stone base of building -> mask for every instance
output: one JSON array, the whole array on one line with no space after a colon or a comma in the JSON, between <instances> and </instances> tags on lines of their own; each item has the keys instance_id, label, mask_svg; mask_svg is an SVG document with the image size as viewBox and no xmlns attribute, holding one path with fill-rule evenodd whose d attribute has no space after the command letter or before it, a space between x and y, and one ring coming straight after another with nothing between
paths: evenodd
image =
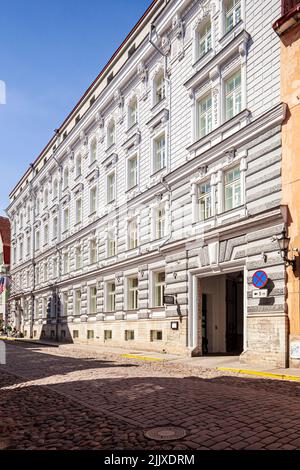
<instances>
[{"instance_id":1,"label":"stone base of building","mask_svg":"<svg viewBox=\"0 0 300 470\"><path fill-rule=\"evenodd\" d=\"M151 351L170 354L189 355L186 345L187 337L187 320L184 316L181 321L177 318L163 319L155 319L131 321L116 321L70 322L58 325L58 333L56 339L56 325L47 324L45 325L35 324L33 327L33 335L34 339L54 340L58 339L59 342L67 343L97 345L107 347L116 347L131 350ZM178 329L171 329L171 322L176 324L172 326L178 327ZM134 332L134 339L132 337L130 332Z\"/></svg>"},{"instance_id":2,"label":"stone base of building","mask_svg":"<svg viewBox=\"0 0 300 470\"><path fill-rule=\"evenodd\" d=\"M289 341L290 345L290 355L289 366L292 368L299 368L300 370L300 335L290 335Z\"/></svg>"},{"instance_id":3,"label":"stone base of building","mask_svg":"<svg viewBox=\"0 0 300 470\"><path fill-rule=\"evenodd\" d=\"M247 349L240 357L240 362L244 364L249 364L267 366L278 368L285 368L289 366L288 355L288 318L283 312L282 314L264 315L252 315L247 317Z\"/></svg>"}]
</instances>

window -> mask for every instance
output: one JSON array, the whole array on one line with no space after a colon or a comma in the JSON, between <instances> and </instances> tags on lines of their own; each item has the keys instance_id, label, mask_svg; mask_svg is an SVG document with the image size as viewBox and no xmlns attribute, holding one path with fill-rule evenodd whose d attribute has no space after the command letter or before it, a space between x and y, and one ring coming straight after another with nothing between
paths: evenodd
<instances>
[{"instance_id":1,"label":"window","mask_svg":"<svg viewBox=\"0 0 300 470\"><path fill-rule=\"evenodd\" d=\"M53 277L56 278L58 274L58 262L57 258L54 258L53 261Z\"/></svg>"},{"instance_id":2,"label":"window","mask_svg":"<svg viewBox=\"0 0 300 470\"><path fill-rule=\"evenodd\" d=\"M109 232L108 230L107 245L107 253L108 257L111 257L116 255L116 243L115 230L110 230Z\"/></svg>"},{"instance_id":3,"label":"window","mask_svg":"<svg viewBox=\"0 0 300 470\"><path fill-rule=\"evenodd\" d=\"M90 241L90 264L93 264L97 262L97 240L95 239Z\"/></svg>"},{"instance_id":4,"label":"window","mask_svg":"<svg viewBox=\"0 0 300 470\"><path fill-rule=\"evenodd\" d=\"M203 137L212 131L212 96L207 96L197 102L197 137L198 139Z\"/></svg>"},{"instance_id":5,"label":"window","mask_svg":"<svg viewBox=\"0 0 300 470\"><path fill-rule=\"evenodd\" d=\"M69 181L69 173L68 168L65 168L64 173L63 181L63 185L64 189L68 187Z\"/></svg>"},{"instance_id":6,"label":"window","mask_svg":"<svg viewBox=\"0 0 300 470\"><path fill-rule=\"evenodd\" d=\"M116 289L115 282L108 282L107 285L107 311L111 312L115 311L116 304L115 301L116 293Z\"/></svg>"},{"instance_id":7,"label":"window","mask_svg":"<svg viewBox=\"0 0 300 470\"><path fill-rule=\"evenodd\" d=\"M154 82L154 105L155 105L161 102L165 97L165 84L164 75L162 71L156 78Z\"/></svg>"},{"instance_id":8,"label":"window","mask_svg":"<svg viewBox=\"0 0 300 470\"><path fill-rule=\"evenodd\" d=\"M81 246L77 246L75 251L76 269L78 269L82 268L82 250Z\"/></svg>"},{"instance_id":9,"label":"window","mask_svg":"<svg viewBox=\"0 0 300 470\"><path fill-rule=\"evenodd\" d=\"M165 133L154 139L154 162L153 167L155 173L165 167L165 150L166 146L165 137Z\"/></svg>"},{"instance_id":10,"label":"window","mask_svg":"<svg viewBox=\"0 0 300 470\"><path fill-rule=\"evenodd\" d=\"M40 270L38 266L36 269L36 284L39 284L40 282Z\"/></svg>"},{"instance_id":11,"label":"window","mask_svg":"<svg viewBox=\"0 0 300 470\"><path fill-rule=\"evenodd\" d=\"M58 232L58 218L56 217L54 217L53 222L53 238L57 238Z\"/></svg>"},{"instance_id":12,"label":"window","mask_svg":"<svg viewBox=\"0 0 300 470\"><path fill-rule=\"evenodd\" d=\"M80 223L82 220L82 199L80 198L79 197L76 201L76 223Z\"/></svg>"},{"instance_id":13,"label":"window","mask_svg":"<svg viewBox=\"0 0 300 470\"><path fill-rule=\"evenodd\" d=\"M23 256L23 242L20 242L19 253L20 260L22 260Z\"/></svg>"},{"instance_id":14,"label":"window","mask_svg":"<svg viewBox=\"0 0 300 470\"><path fill-rule=\"evenodd\" d=\"M67 209L64 209L63 216L63 227L64 231L67 231L69 228L69 208L65 208Z\"/></svg>"},{"instance_id":15,"label":"window","mask_svg":"<svg viewBox=\"0 0 300 470\"><path fill-rule=\"evenodd\" d=\"M130 277L132 278L128 278L127 307L130 310L134 310L138 309L138 277Z\"/></svg>"},{"instance_id":16,"label":"window","mask_svg":"<svg viewBox=\"0 0 300 470\"><path fill-rule=\"evenodd\" d=\"M53 183L53 199L56 199L58 196L58 182L56 178Z\"/></svg>"},{"instance_id":17,"label":"window","mask_svg":"<svg viewBox=\"0 0 300 470\"><path fill-rule=\"evenodd\" d=\"M37 232L36 230L35 240L36 250L39 250L40 248L40 234L39 229Z\"/></svg>"},{"instance_id":18,"label":"window","mask_svg":"<svg viewBox=\"0 0 300 470\"><path fill-rule=\"evenodd\" d=\"M151 330L150 333L150 340L151 342L156 341L162 341L162 331L160 330Z\"/></svg>"},{"instance_id":19,"label":"window","mask_svg":"<svg viewBox=\"0 0 300 470\"><path fill-rule=\"evenodd\" d=\"M136 186L137 184L137 163L138 163L137 159L137 155L134 155L134 156L128 159L128 169L127 173L128 177L128 189L130 189Z\"/></svg>"},{"instance_id":20,"label":"window","mask_svg":"<svg viewBox=\"0 0 300 470\"><path fill-rule=\"evenodd\" d=\"M36 207L35 205L36 211L36 215L38 215L40 211L40 201L38 197L36 200Z\"/></svg>"},{"instance_id":21,"label":"window","mask_svg":"<svg viewBox=\"0 0 300 470\"><path fill-rule=\"evenodd\" d=\"M156 211L156 238L159 239L165 236L166 215L165 210L165 204L160 204Z\"/></svg>"},{"instance_id":22,"label":"window","mask_svg":"<svg viewBox=\"0 0 300 470\"><path fill-rule=\"evenodd\" d=\"M69 272L69 256L68 252L65 252L63 255L63 268L64 274L70 273Z\"/></svg>"},{"instance_id":23,"label":"window","mask_svg":"<svg viewBox=\"0 0 300 470\"><path fill-rule=\"evenodd\" d=\"M49 240L49 227L47 223L44 227L44 245L48 244Z\"/></svg>"},{"instance_id":24,"label":"window","mask_svg":"<svg viewBox=\"0 0 300 470\"><path fill-rule=\"evenodd\" d=\"M87 339L89 340L94 339L94 330L87 330Z\"/></svg>"},{"instance_id":25,"label":"window","mask_svg":"<svg viewBox=\"0 0 300 470\"><path fill-rule=\"evenodd\" d=\"M199 29L197 36L198 36L197 47L197 59L198 59L204 56L211 48L211 23L212 22L208 21Z\"/></svg>"},{"instance_id":26,"label":"window","mask_svg":"<svg viewBox=\"0 0 300 470\"><path fill-rule=\"evenodd\" d=\"M45 189L44 194L44 207L45 209L48 205L48 189Z\"/></svg>"},{"instance_id":27,"label":"window","mask_svg":"<svg viewBox=\"0 0 300 470\"><path fill-rule=\"evenodd\" d=\"M108 203L112 202L115 198L115 173L113 172L107 176L107 201Z\"/></svg>"},{"instance_id":28,"label":"window","mask_svg":"<svg viewBox=\"0 0 300 470\"><path fill-rule=\"evenodd\" d=\"M161 307L164 305L164 301L165 281L165 273L163 270L162 272L158 272L154 273L154 307Z\"/></svg>"},{"instance_id":29,"label":"window","mask_svg":"<svg viewBox=\"0 0 300 470\"><path fill-rule=\"evenodd\" d=\"M133 126L137 123L137 98L135 97L130 101L128 109L128 124L129 128Z\"/></svg>"},{"instance_id":30,"label":"window","mask_svg":"<svg viewBox=\"0 0 300 470\"><path fill-rule=\"evenodd\" d=\"M97 191L96 187L94 187L90 189L90 214L92 214L96 212L97 195Z\"/></svg>"},{"instance_id":31,"label":"window","mask_svg":"<svg viewBox=\"0 0 300 470\"><path fill-rule=\"evenodd\" d=\"M208 219L212 214L211 193L211 187L210 182L207 181L202 183L198 185L198 194L199 216L199 220L203 221L204 220Z\"/></svg>"},{"instance_id":32,"label":"window","mask_svg":"<svg viewBox=\"0 0 300 470\"><path fill-rule=\"evenodd\" d=\"M20 228L24 227L23 226L23 215L21 212L20 217Z\"/></svg>"},{"instance_id":33,"label":"window","mask_svg":"<svg viewBox=\"0 0 300 470\"><path fill-rule=\"evenodd\" d=\"M97 290L96 286L93 286L89 288L89 313L91 314L95 314L97 311Z\"/></svg>"},{"instance_id":34,"label":"window","mask_svg":"<svg viewBox=\"0 0 300 470\"><path fill-rule=\"evenodd\" d=\"M75 164L76 171L75 176L76 174L76 178L80 176L82 173L82 160L80 155L78 155L76 159L76 166Z\"/></svg>"},{"instance_id":35,"label":"window","mask_svg":"<svg viewBox=\"0 0 300 470\"><path fill-rule=\"evenodd\" d=\"M104 330L104 339L105 341L113 339L112 338L112 330Z\"/></svg>"},{"instance_id":36,"label":"window","mask_svg":"<svg viewBox=\"0 0 300 470\"><path fill-rule=\"evenodd\" d=\"M238 166L229 170L225 174L225 186L224 190L225 204L225 211L232 209L241 205L241 191L240 170Z\"/></svg>"},{"instance_id":37,"label":"window","mask_svg":"<svg viewBox=\"0 0 300 470\"><path fill-rule=\"evenodd\" d=\"M138 234L137 221L138 220L134 219L130 221L128 225L128 249L133 249L137 247L138 243Z\"/></svg>"},{"instance_id":38,"label":"window","mask_svg":"<svg viewBox=\"0 0 300 470\"><path fill-rule=\"evenodd\" d=\"M228 0L226 6L226 33L230 31L241 19L241 1L239 0Z\"/></svg>"},{"instance_id":39,"label":"window","mask_svg":"<svg viewBox=\"0 0 300 470\"><path fill-rule=\"evenodd\" d=\"M30 221L30 217L31 213L30 205L28 205L27 208L27 220Z\"/></svg>"},{"instance_id":40,"label":"window","mask_svg":"<svg viewBox=\"0 0 300 470\"><path fill-rule=\"evenodd\" d=\"M91 144L90 147L90 162L91 164L96 161L97 157L97 143L95 139L94 139Z\"/></svg>"},{"instance_id":41,"label":"window","mask_svg":"<svg viewBox=\"0 0 300 470\"><path fill-rule=\"evenodd\" d=\"M46 262L44 265L44 281L45 283L48 279L48 266Z\"/></svg>"},{"instance_id":42,"label":"window","mask_svg":"<svg viewBox=\"0 0 300 470\"><path fill-rule=\"evenodd\" d=\"M76 290L75 291L75 315L80 315L81 313L81 291L82 290L78 289Z\"/></svg>"},{"instance_id":43,"label":"window","mask_svg":"<svg viewBox=\"0 0 300 470\"><path fill-rule=\"evenodd\" d=\"M68 312L68 293L63 293L63 312L62 312L64 316L67 316Z\"/></svg>"},{"instance_id":44,"label":"window","mask_svg":"<svg viewBox=\"0 0 300 470\"><path fill-rule=\"evenodd\" d=\"M107 146L108 148L115 144L115 122L113 121L111 121L107 128Z\"/></svg>"},{"instance_id":45,"label":"window","mask_svg":"<svg viewBox=\"0 0 300 470\"><path fill-rule=\"evenodd\" d=\"M241 84L241 75L240 71L229 78L225 83L225 94L226 120L230 119L240 112L242 107Z\"/></svg>"},{"instance_id":46,"label":"window","mask_svg":"<svg viewBox=\"0 0 300 470\"><path fill-rule=\"evenodd\" d=\"M78 339L79 337L79 330L73 330L73 339Z\"/></svg>"},{"instance_id":47,"label":"window","mask_svg":"<svg viewBox=\"0 0 300 470\"><path fill-rule=\"evenodd\" d=\"M125 341L129 341L134 340L134 330L125 330Z\"/></svg>"}]
</instances>

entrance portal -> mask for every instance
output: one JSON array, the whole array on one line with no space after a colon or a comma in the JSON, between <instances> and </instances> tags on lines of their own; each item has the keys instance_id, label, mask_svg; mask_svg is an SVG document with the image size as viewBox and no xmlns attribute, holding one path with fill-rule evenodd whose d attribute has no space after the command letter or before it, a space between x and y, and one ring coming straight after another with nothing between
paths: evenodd
<instances>
[{"instance_id":1,"label":"entrance portal","mask_svg":"<svg viewBox=\"0 0 300 470\"><path fill-rule=\"evenodd\" d=\"M244 279L243 272L235 272L228 274L220 275L204 278L199 281L200 285L199 313L201 317L202 349L202 354L240 354L243 350L243 338L244 298Z\"/></svg>"}]
</instances>

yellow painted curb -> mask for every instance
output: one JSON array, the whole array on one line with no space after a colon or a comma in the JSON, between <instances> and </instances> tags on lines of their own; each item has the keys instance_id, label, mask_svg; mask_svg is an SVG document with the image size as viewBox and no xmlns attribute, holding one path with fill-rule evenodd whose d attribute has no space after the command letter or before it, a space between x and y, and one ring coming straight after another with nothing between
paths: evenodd
<instances>
[{"instance_id":1,"label":"yellow painted curb","mask_svg":"<svg viewBox=\"0 0 300 470\"><path fill-rule=\"evenodd\" d=\"M280 379L280 380L295 381L300 381L300 376L291 376L283 374L270 373L266 372L251 370L243 369L239 369L223 367L217 367L217 370L221 371L225 371L243 374L249 375L253 375L262 377Z\"/></svg>"},{"instance_id":2,"label":"yellow painted curb","mask_svg":"<svg viewBox=\"0 0 300 470\"><path fill-rule=\"evenodd\" d=\"M138 355L126 354L122 354L121 357L125 358L129 358L142 360L147 361L164 361L164 359L152 357L142 356Z\"/></svg>"},{"instance_id":3,"label":"yellow painted curb","mask_svg":"<svg viewBox=\"0 0 300 470\"><path fill-rule=\"evenodd\" d=\"M0 340L7 341L15 341L15 338L9 337L0 337Z\"/></svg>"}]
</instances>

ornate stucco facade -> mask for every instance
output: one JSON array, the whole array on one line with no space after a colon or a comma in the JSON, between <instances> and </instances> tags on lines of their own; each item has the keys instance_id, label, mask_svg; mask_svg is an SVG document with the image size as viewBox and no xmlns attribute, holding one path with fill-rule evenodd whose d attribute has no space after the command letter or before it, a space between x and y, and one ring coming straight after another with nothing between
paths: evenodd
<instances>
[{"instance_id":1,"label":"ornate stucco facade","mask_svg":"<svg viewBox=\"0 0 300 470\"><path fill-rule=\"evenodd\" d=\"M280 366L287 366L289 325L286 304L285 265L279 253L277 238L285 223L281 208L282 190L281 165L281 128L287 112L280 96L280 41L270 26L280 14L280 0L273 0L258 9L254 0L222 1L159 0L154 2L12 192L8 212L12 225L12 277L11 322L27 336L86 342L186 354L219 353L239 353L242 362L258 361ZM269 277L267 298L253 298L252 276L257 269L263 269ZM165 294L173 297L175 305L165 304Z\"/></svg>"}]
</instances>

